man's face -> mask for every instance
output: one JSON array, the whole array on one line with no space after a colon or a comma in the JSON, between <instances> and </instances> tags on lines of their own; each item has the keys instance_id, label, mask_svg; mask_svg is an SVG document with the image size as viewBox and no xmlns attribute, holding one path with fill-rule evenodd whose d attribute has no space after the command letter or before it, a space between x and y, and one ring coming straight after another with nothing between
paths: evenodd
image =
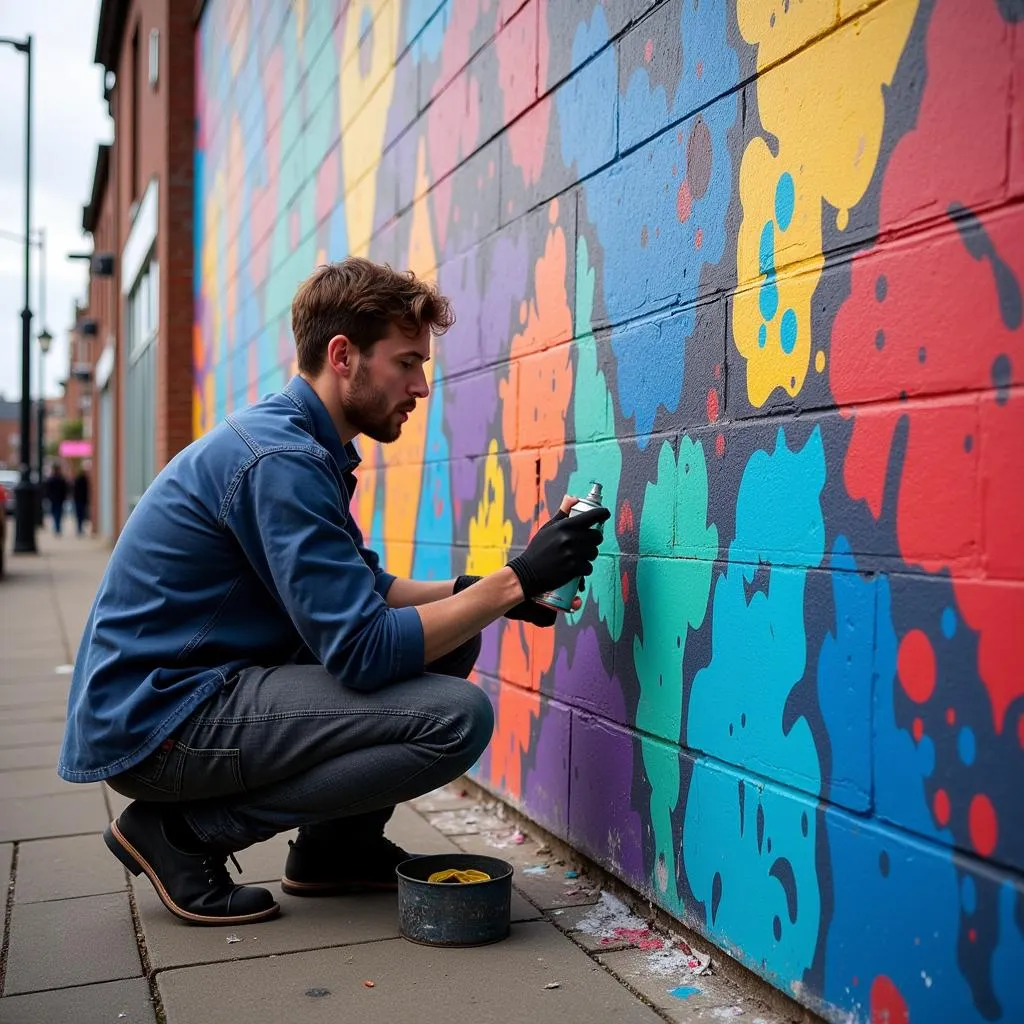
<instances>
[{"instance_id":1,"label":"man's face","mask_svg":"<svg viewBox=\"0 0 1024 1024\"><path fill-rule=\"evenodd\" d=\"M423 366L430 359L430 337L428 329L416 338L410 338L394 327L366 353L354 352L356 364L351 379L341 393L342 408L347 421L357 432L381 443L393 443L400 435L402 427L415 407L417 400L430 394Z\"/></svg>"}]
</instances>

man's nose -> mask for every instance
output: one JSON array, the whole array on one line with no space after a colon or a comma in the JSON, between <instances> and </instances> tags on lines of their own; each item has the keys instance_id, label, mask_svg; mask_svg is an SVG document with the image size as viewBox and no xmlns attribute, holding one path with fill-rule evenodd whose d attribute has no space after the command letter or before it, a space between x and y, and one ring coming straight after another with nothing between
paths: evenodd
<instances>
[{"instance_id":1,"label":"man's nose","mask_svg":"<svg viewBox=\"0 0 1024 1024\"><path fill-rule=\"evenodd\" d=\"M425 398L429 395L430 389L426 379L426 376L421 365L417 376L413 384L410 388L410 394L417 398Z\"/></svg>"}]
</instances>

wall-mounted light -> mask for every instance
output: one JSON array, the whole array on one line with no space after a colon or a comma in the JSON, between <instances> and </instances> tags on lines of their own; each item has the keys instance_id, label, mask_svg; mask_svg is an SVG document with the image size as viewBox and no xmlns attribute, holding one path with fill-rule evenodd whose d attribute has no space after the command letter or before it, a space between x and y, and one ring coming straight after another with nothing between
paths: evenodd
<instances>
[{"instance_id":1,"label":"wall-mounted light","mask_svg":"<svg viewBox=\"0 0 1024 1024\"><path fill-rule=\"evenodd\" d=\"M149 39L148 61L149 67L148 79L150 87L155 90L158 83L159 75L159 30L155 28L150 30Z\"/></svg>"}]
</instances>

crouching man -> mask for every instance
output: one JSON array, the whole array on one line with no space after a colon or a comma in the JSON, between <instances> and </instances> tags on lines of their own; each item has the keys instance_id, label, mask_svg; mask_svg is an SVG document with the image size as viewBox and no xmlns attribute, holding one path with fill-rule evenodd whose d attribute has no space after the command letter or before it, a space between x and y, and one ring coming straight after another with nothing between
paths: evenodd
<instances>
[{"instance_id":1,"label":"crouching man","mask_svg":"<svg viewBox=\"0 0 1024 1024\"><path fill-rule=\"evenodd\" d=\"M592 570L606 508L568 519L569 498L520 555L489 577L427 582L397 578L385 572L349 514L358 460L352 441L361 435L383 443L393 442L428 391L424 370L433 334L443 334L455 319L446 298L411 274L352 258L319 268L300 286L291 309L299 372L283 390L233 415L177 455L149 486L118 539L87 620L73 675L59 774L71 782L103 781L133 801L104 833L108 848L133 874L145 873L170 913L196 924L238 924L271 918L280 908L268 889L232 884L226 859L250 845L298 827L281 880L285 893L319 895L394 885L394 866L408 855L382 834L395 805L458 778L478 759L492 736L493 714L487 695L466 680L479 651L479 631L502 615L551 626L555 615L530 599Z\"/></svg>"}]
</instances>

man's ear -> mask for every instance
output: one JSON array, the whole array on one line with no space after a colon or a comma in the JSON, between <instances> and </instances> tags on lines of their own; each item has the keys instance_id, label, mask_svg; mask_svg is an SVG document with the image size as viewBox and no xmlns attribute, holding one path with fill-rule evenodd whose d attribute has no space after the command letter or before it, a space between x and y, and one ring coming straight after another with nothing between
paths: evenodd
<instances>
[{"instance_id":1,"label":"man's ear","mask_svg":"<svg viewBox=\"0 0 1024 1024\"><path fill-rule=\"evenodd\" d=\"M333 371L339 375L346 377L351 374L353 367L353 347L347 336L340 334L330 338L327 350L327 362Z\"/></svg>"}]
</instances>

